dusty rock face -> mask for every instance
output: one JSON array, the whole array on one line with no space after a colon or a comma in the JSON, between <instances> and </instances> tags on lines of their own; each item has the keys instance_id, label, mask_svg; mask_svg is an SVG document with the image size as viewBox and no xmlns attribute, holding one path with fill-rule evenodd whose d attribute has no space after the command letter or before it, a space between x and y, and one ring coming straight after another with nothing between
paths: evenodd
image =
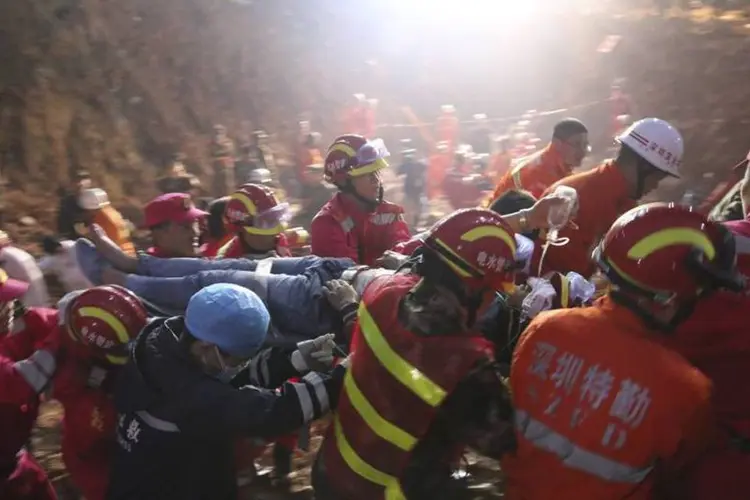
<instances>
[{"instance_id":1,"label":"dusty rock face","mask_svg":"<svg viewBox=\"0 0 750 500\"><path fill-rule=\"evenodd\" d=\"M312 7L309 2L34 0L0 3L0 177L5 181L0 196L5 212L3 225L15 239L24 241L54 226L57 191L76 169L88 169L117 206L134 213L154 193L154 181L162 173L162 165L175 150L186 153L188 169L211 182L207 153L213 123L223 123L236 139L261 126L273 135L277 145L292 137L296 120L303 114L330 138L337 130L340 105L351 92L363 91L380 98L380 122L405 123L401 105L410 103L422 118L430 120L440 101L449 100L468 118L477 110L492 116L505 115L522 105L506 95L514 88L546 79L554 89L538 97L539 107L565 105L606 98L613 77L626 77L640 115L657 115L673 121L684 133L688 148L685 169L689 180L699 179L705 171L722 170L746 153L748 37L739 32L741 23L695 23L687 20L574 18L561 23L559 35L545 35L545 45L554 47L555 64L534 66L532 73L489 67L485 78L436 78L439 58L422 50L402 73L403 57L346 47L360 26L343 21L351 14L339 2L324 0ZM610 57L597 56L595 48L607 34L623 35L621 47ZM607 123L607 110L602 106L579 113L595 129ZM404 136L419 137L414 129L382 129L379 132L391 142ZM17 221L27 215L38 221L39 225L21 226ZM556 117L539 121L542 138Z\"/></svg>"},{"instance_id":2,"label":"dusty rock face","mask_svg":"<svg viewBox=\"0 0 750 500\"><path fill-rule=\"evenodd\" d=\"M240 136L258 126L278 131L283 121L293 116L297 107L293 95L274 101L268 91L285 92L274 85L275 76L262 66L272 53L261 48L258 53L251 52L247 34L251 14L247 7L219 1L152 2L148 0L113 2L94 0L33 0L16 6L0 5L0 49L4 55L0 81L0 166L6 186L2 195L8 223L26 214L36 218L42 226L53 227L55 190L66 185L73 170L88 169L97 183L106 189L115 204L134 204L155 194L152 187L164 161L177 149L187 154L188 167L198 171L208 164L206 146L213 123L220 121Z\"/></svg>"}]
</instances>

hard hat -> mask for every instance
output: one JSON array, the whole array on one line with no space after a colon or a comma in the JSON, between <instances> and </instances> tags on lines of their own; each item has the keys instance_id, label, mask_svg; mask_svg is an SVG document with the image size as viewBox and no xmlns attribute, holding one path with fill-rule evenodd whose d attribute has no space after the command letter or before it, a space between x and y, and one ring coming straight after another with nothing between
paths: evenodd
<instances>
[{"instance_id":1,"label":"hard hat","mask_svg":"<svg viewBox=\"0 0 750 500\"><path fill-rule=\"evenodd\" d=\"M380 170L388 166L386 159L390 154L381 139L367 140L364 136L348 134L336 138L326 153L324 169L324 177L326 181L339 186L344 184L348 178L366 175Z\"/></svg>"},{"instance_id":2,"label":"hard hat","mask_svg":"<svg viewBox=\"0 0 750 500\"><path fill-rule=\"evenodd\" d=\"M638 155L651 164L655 168L671 176L679 178L680 174L679 170L684 151L683 139L679 131L666 121L656 118L645 118L634 123L616 138L617 142L630 148Z\"/></svg>"},{"instance_id":3,"label":"hard hat","mask_svg":"<svg viewBox=\"0 0 750 500\"><path fill-rule=\"evenodd\" d=\"M264 185L272 183L271 172L267 169L262 168L253 170L248 174L247 181L248 183L255 184Z\"/></svg>"},{"instance_id":4,"label":"hard hat","mask_svg":"<svg viewBox=\"0 0 750 500\"><path fill-rule=\"evenodd\" d=\"M103 189L97 188L90 188L82 191L78 198L78 205L85 210L97 210L105 206L110 204L107 193Z\"/></svg>"},{"instance_id":5,"label":"hard hat","mask_svg":"<svg viewBox=\"0 0 750 500\"><path fill-rule=\"evenodd\" d=\"M279 203L273 191L268 187L256 184L244 184L230 196L225 209L224 216L228 225L237 231L243 230L250 234L265 235L278 235L285 229L289 214L289 208L287 203Z\"/></svg>"},{"instance_id":6,"label":"hard hat","mask_svg":"<svg viewBox=\"0 0 750 500\"><path fill-rule=\"evenodd\" d=\"M436 253L441 259L472 291L486 290L511 291L514 287L514 273L519 268L517 251L518 247L515 233L499 214L485 209L471 208L454 212L435 223L430 229L419 236L427 248Z\"/></svg>"},{"instance_id":7,"label":"hard hat","mask_svg":"<svg viewBox=\"0 0 750 500\"><path fill-rule=\"evenodd\" d=\"M663 203L651 203L632 209L616 220L594 253L594 260L613 284L623 291L635 293L661 303L674 299L694 299L703 290L720 287L741 289L742 284L735 265L735 246L730 233L719 224L709 221L705 216L686 207Z\"/></svg>"},{"instance_id":8,"label":"hard hat","mask_svg":"<svg viewBox=\"0 0 750 500\"><path fill-rule=\"evenodd\" d=\"M146 326L148 318L147 311L137 296L125 288L113 286L98 286L84 291L65 303L61 301L63 305L64 326L73 340L88 347L92 353L105 359L114 364L124 364L127 359L126 345Z\"/></svg>"}]
</instances>

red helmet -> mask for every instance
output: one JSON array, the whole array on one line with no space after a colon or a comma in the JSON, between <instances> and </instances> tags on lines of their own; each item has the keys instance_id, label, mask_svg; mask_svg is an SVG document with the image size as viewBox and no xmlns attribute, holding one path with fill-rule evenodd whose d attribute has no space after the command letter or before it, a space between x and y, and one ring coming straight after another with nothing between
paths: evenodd
<instances>
[{"instance_id":1,"label":"red helmet","mask_svg":"<svg viewBox=\"0 0 750 500\"><path fill-rule=\"evenodd\" d=\"M66 328L70 336L76 341L88 347L97 355L105 358L112 364L124 364L127 359L125 348L128 342L136 336L147 323L148 315L146 309L137 296L128 290L117 286L99 286L84 291L68 304L65 316Z\"/></svg>"},{"instance_id":2,"label":"red helmet","mask_svg":"<svg viewBox=\"0 0 750 500\"><path fill-rule=\"evenodd\" d=\"M288 203L279 203L273 191L266 186L255 184L244 184L229 197L224 213L225 220L236 231L243 230L251 234L264 235L278 235L284 230L288 212Z\"/></svg>"},{"instance_id":3,"label":"red helmet","mask_svg":"<svg viewBox=\"0 0 750 500\"><path fill-rule=\"evenodd\" d=\"M326 154L324 168L324 180L338 186L345 184L348 178L366 175L385 168L389 165L385 159L390 155L381 138L369 141L364 137L359 135L349 134L337 137L329 148Z\"/></svg>"},{"instance_id":4,"label":"red helmet","mask_svg":"<svg viewBox=\"0 0 750 500\"><path fill-rule=\"evenodd\" d=\"M622 290L644 295L657 302L664 303L672 299L691 299L707 289L722 287L737 289L742 286L742 280L737 272L735 248L731 235L726 229L687 207L664 203L652 203L632 209L616 220L594 253L594 259L612 283Z\"/></svg>"},{"instance_id":5,"label":"red helmet","mask_svg":"<svg viewBox=\"0 0 750 500\"><path fill-rule=\"evenodd\" d=\"M425 246L435 252L471 290L480 290L489 289L503 291L511 291L514 286L514 273L519 268L517 260L517 244L514 232L503 219L501 215L486 209L472 208L456 211L440 220L421 236Z\"/></svg>"}]
</instances>

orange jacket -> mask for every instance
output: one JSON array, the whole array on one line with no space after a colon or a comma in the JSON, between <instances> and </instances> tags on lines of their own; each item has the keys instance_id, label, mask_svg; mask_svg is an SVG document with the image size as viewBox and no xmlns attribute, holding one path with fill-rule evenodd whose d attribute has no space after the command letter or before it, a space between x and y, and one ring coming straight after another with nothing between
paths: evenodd
<instances>
[{"instance_id":1,"label":"orange jacket","mask_svg":"<svg viewBox=\"0 0 750 500\"><path fill-rule=\"evenodd\" d=\"M490 203L507 191L511 190L526 191L539 198L546 189L559 180L572 174L572 168L564 164L562 157L553 145L549 144L546 148L524 158L519 159L517 163L506 172L497 184L492 196Z\"/></svg>"},{"instance_id":2,"label":"orange jacket","mask_svg":"<svg viewBox=\"0 0 750 500\"><path fill-rule=\"evenodd\" d=\"M553 270L563 272L575 271L587 278L595 271L595 266L591 260L591 255L595 246L606 233L614 221L622 214L635 206L635 201L630 198L627 182L613 161L608 161L593 169L567 177L550 186L543 195L553 192L559 184L575 188L578 194L579 208L575 219L578 229L568 227L560 231L560 236L570 238L569 242L563 246L549 246L543 262L543 273Z\"/></svg>"},{"instance_id":3,"label":"orange jacket","mask_svg":"<svg viewBox=\"0 0 750 500\"><path fill-rule=\"evenodd\" d=\"M493 154L486 172L486 174L491 180L499 182L502 178L510 169L512 159L508 151L504 151Z\"/></svg>"},{"instance_id":4,"label":"orange jacket","mask_svg":"<svg viewBox=\"0 0 750 500\"><path fill-rule=\"evenodd\" d=\"M123 251L132 256L135 256L135 248L131 240L130 232L122 215L112 205L106 205L96 212L94 223L98 224L104 231L108 237L120 247Z\"/></svg>"},{"instance_id":5,"label":"orange jacket","mask_svg":"<svg viewBox=\"0 0 750 500\"><path fill-rule=\"evenodd\" d=\"M503 465L507 478L508 500L651 499L655 497L654 490L703 451L710 440L712 428L710 400L711 387L708 379L675 352L654 342L640 319L629 310L604 297L588 308L563 309L541 314L526 329L514 353L510 376L515 410L518 448L514 456L506 458Z\"/></svg>"}]
</instances>

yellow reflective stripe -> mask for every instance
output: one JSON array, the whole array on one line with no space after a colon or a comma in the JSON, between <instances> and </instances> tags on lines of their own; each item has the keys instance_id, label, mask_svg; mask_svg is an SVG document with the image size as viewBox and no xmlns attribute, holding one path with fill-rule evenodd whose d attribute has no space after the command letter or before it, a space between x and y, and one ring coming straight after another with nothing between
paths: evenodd
<instances>
[{"instance_id":1,"label":"yellow reflective stripe","mask_svg":"<svg viewBox=\"0 0 750 500\"><path fill-rule=\"evenodd\" d=\"M444 262L448 264L453 270L461 276L466 277L472 277L471 273L463 269L458 266L453 262L441 256ZM435 242L439 244L442 248L456 257L460 261L465 263L464 259L459 256L448 246L438 238L435 238Z\"/></svg>"},{"instance_id":2,"label":"yellow reflective stripe","mask_svg":"<svg viewBox=\"0 0 750 500\"><path fill-rule=\"evenodd\" d=\"M385 500L407 500L401 488L400 483L398 480L392 482L386 487L385 496Z\"/></svg>"},{"instance_id":3,"label":"yellow reflective stripe","mask_svg":"<svg viewBox=\"0 0 750 500\"><path fill-rule=\"evenodd\" d=\"M365 339L371 349L381 364L400 382L426 403L434 407L438 406L446 396L446 391L432 381L419 370L405 360L391 348L368 311L363 302L361 302L358 313L359 325Z\"/></svg>"},{"instance_id":4,"label":"yellow reflective stripe","mask_svg":"<svg viewBox=\"0 0 750 500\"><path fill-rule=\"evenodd\" d=\"M235 192L230 196L230 200L236 200L242 203L250 215L254 216L257 212L257 208L250 198L243 193L239 192Z\"/></svg>"},{"instance_id":5,"label":"yellow reflective stripe","mask_svg":"<svg viewBox=\"0 0 750 500\"><path fill-rule=\"evenodd\" d=\"M123 356L106 355L106 359L112 364L117 365L122 365L126 364L128 358Z\"/></svg>"},{"instance_id":6,"label":"yellow reflective stripe","mask_svg":"<svg viewBox=\"0 0 750 500\"><path fill-rule=\"evenodd\" d=\"M328 150L327 155L334 151L339 151L345 154L350 157L356 157L356 151L345 143L334 143Z\"/></svg>"},{"instance_id":7,"label":"yellow reflective stripe","mask_svg":"<svg viewBox=\"0 0 750 500\"><path fill-rule=\"evenodd\" d=\"M273 228L268 229L264 229L252 226L244 226L243 228L247 233L251 234L271 236L277 235L281 233L286 229L287 225L285 223L281 223Z\"/></svg>"},{"instance_id":8,"label":"yellow reflective stripe","mask_svg":"<svg viewBox=\"0 0 750 500\"><path fill-rule=\"evenodd\" d=\"M339 451L343 459L352 471L371 482L381 486L386 487L393 482L397 482L396 478L381 471L373 467L362 459L351 446L344 435L339 417L336 415L334 422L334 431Z\"/></svg>"},{"instance_id":9,"label":"yellow reflective stripe","mask_svg":"<svg viewBox=\"0 0 750 500\"><path fill-rule=\"evenodd\" d=\"M410 451L416 444L416 438L390 422L383 418L365 397L357 386L350 369L348 370L344 382L346 392L352 405L372 431L379 436L404 451Z\"/></svg>"},{"instance_id":10,"label":"yellow reflective stripe","mask_svg":"<svg viewBox=\"0 0 750 500\"><path fill-rule=\"evenodd\" d=\"M502 239L513 251L515 256L516 244L515 239L508 234L502 227L485 225L472 228L461 236L461 240L469 242L473 242L479 239L487 237Z\"/></svg>"},{"instance_id":11,"label":"yellow reflective stripe","mask_svg":"<svg viewBox=\"0 0 750 500\"><path fill-rule=\"evenodd\" d=\"M561 279L561 304L562 308L567 308L569 300L569 292L570 284L568 278L564 275L560 273Z\"/></svg>"},{"instance_id":12,"label":"yellow reflective stripe","mask_svg":"<svg viewBox=\"0 0 750 500\"><path fill-rule=\"evenodd\" d=\"M689 245L701 249L710 260L714 259L716 252L714 246L706 235L698 230L690 228L671 228L658 231L642 239L631 248L628 252L628 257L635 260L644 258L659 250L669 246L682 244Z\"/></svg>"},{"instance_id":13,"label":"yellow reflective stripe","mask_svg":"<svg viewBox=\"0 0 750 500\"><path fill-rule=\"evenodd\" d=\"M516 189L519 190L524 190L521 179L521 169L527 164L521 163L512 170L511 176Z\"/></svg>"},{"instance_id":14,"label":"yellow reflective stripe","mask_svg":"<svg viewBox=\"0 0 750 500\"><path fill-rule=\"evenodd\" d=\"M656 293L660 293L660 291L641 283L633 278L627 274L616 265L610 260L607 260L607 262L617 273L621 277L633 285L644 290Z\"/></svg>"},{"instance_id":15,"label":"yellow reflective stripe","mask_svg":"<svg viewBox=\"0 0 750 500\"><path fill-rule=\"evenodd\" d=\"M224 258L229 249L231 245L234 241L236 237L233 237L218 250L216 256L219 259Z\"/></svg>"},{"instance_id":16,"label":"yellow reflective stripe","mask_svg":"<svg viewBox=\"0 0 750 500\"><path fill-rule=\"evenodd\" d=\"M116 333L118 339L122 344L127 343L130 339L125 326L119 319L104 309L97 307L82 307L79 311L80 317L90 317L98 319L104 322Z\"/></svg>"},{"instance_id":17,"label":"yellow reflective stripe","mask_svg":"<svg viewBox=\"0 0 750 500\"><path fill-rule=\"evenodd\" d=\"M366 175L373 172L383 169L389 166L388 162L382 158L378 158L375 162L356 168L351 169L348 174L352 177L356 177Z\"/></svg>"}]
</instances>

